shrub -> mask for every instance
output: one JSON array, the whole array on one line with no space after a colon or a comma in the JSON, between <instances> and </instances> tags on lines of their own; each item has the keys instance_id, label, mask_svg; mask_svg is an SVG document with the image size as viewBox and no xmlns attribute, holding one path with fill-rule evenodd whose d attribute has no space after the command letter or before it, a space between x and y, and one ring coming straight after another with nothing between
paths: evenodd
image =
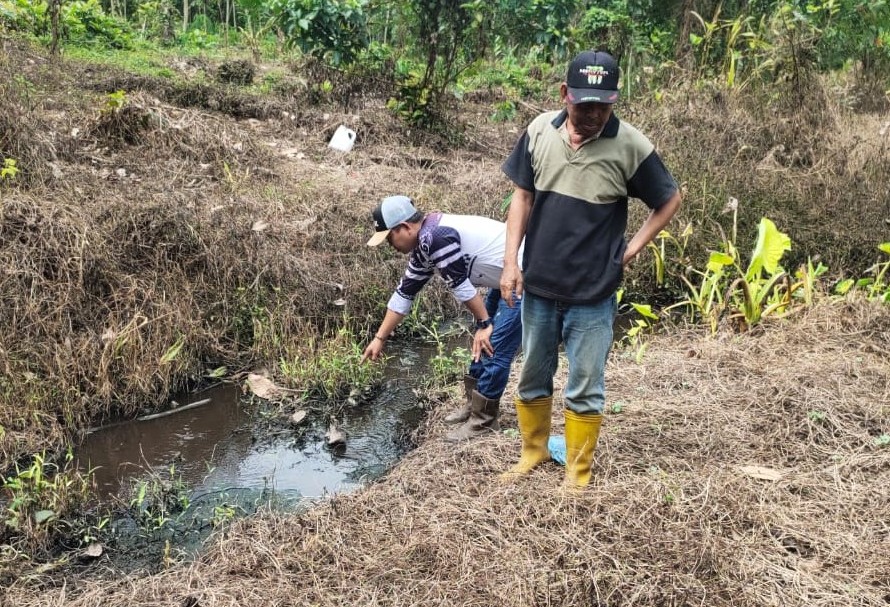
<instances>
[{"instance_id":1,"label":"shrub","mask_svg":"<svg viewBox=\"0 0 890 607\"><path fill-rule=\"evenodd\" d=\"M27 32L37 35L42 35L48 33L47 2L26 0L0 0L0 26L12 30Z\"/></svg>"},{"instance_id":2,"label":"shrub","mask_svg":"<svg viewBox=\"0 0 890 607\"><path fill-rule=\"evenodd\" d=\"M365 11L367 0L271 0L269 7L270 11L287 37L289 46L297 46L304 52L318 58L324 58L334 65L349 64L368 42L367 15Z\"/></svg>"},{"instance_id":3,"label":"shrub","mask_svg":"<svg viewBox=\"0 0 890 607\"><path fill-rule=\"evenodd\" d=\"M98 44L106 48L127 49L131 47L132 39L132 34L129 26L126 22L106 14L97 0L77 0L73 2L62 4L62 21L66 38L72 42L84 44Z\"/></svg>"}]
</instances>

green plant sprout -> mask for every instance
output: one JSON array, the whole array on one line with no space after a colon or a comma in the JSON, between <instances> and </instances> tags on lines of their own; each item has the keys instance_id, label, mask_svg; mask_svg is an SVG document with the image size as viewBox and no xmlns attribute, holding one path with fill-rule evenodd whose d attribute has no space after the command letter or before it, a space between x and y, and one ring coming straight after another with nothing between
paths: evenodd
<instances>
[{"instance_id":1,"label":"green plant sprout","mask_svg":"<svg viewBox=\"0 0 890 607\"><path fill-rule=\"evenodd\" d=\"M865 289L867 299L873 299L886 303L890 303L890 282L888 282L888 272L890 272L890 258L883 262L876 263L868 269L866 273L873 273L875 277L864 277L857 279L851 278L843 280L835 286L834 292L839 295L846 295L855 289ZM890 255L890 242L880 243L877 248L885 254Z\"/></svg>"},{"instance_id":2,"label":"green plant sprout","mask_svg":"<svg viewBox=\"0 0 890 607\"><path fill-rule=\"evenodd\" d=\"M106 94L101 112L104 114L112 114L119 111L126 106L128 99L126 92L122 90L119 90Z\"/></svg>"},{"instance_id":3,"label":"green plant sprout","mask_svg":"<svg viewBox=\"0 0 890 607\"><path fill-rule=\"evenodd\" d=\"M817 423L821 423L825 421L827 417L825 412L816 410L812 410L808 412L807 416L810 421Z\"/></svg>"},{"instance_id":4,"label":"green plant sprout","mask_svg":"<svg viewBox=\"0 0 890 607\"><path fill-rule=\"evenodd\" d=\"M732 257L722 252L711 252L705 271L700 271L690 267L688 273L700 276L700 282L696 285L691 278L684 275L680 277L686 288L686 298L677 303L665 308L665 312L678 307L684 307L688 309L690 322L700 318L707 321L712 333L716 332L719 316L719 312L723 305L722 283L724 276L724 268L731 263Z\"/></svg>"},{"instance_id":5,"label":"green plant sprout","mask_svg":"<svg viewBox=\"0 0 890 607\"><path fill-rule=\"evenodd\" d=\"M4 158L3 166L0 170L0 182L5 181L14 181L20 172L15 159L11 158Z\"/></svg>"},{"instance_id":6,"label":"green plant sprout","mask_svg":"<svg viewBox=\"0 0 890 607\"><path fill-rule=\"evenodd\" d=\"M801 298L806 306L811 306L814 302L818 284L817 279L823 275L828 271L828 267L820 262L814 266L813 259L808 258L806 265L801 266L795 273L796 282L791 289L795 296Z\"/></svg>"},{"instance_id":7,"label":"green plant sprout","mask_svg":"<svg viewBox=\"0 0 890 607\"><path fill-rule=\"evenodd\" d=\"M634 310L642 317L635 320L633 325L627 331L624 337L625 340L634 345L636 349L634 359L639 364L642 360L643 356L648 346L643 339L643 333L653 325L653 321L659 321L659 316L652 309L650 305L644 304L630 303Z\"/></svg>"},{"instance_id":8,"label":"green plant sprout","mask_svg":"<svg viewBox=\"0 0 890 607\"><path fill-rule=\"evenodd\" d=\"M655 240L647 244L647 248L653 253L653 260L656 284L660 286L664 286L667 270L667 259L668 261L666 246L668 242L675 248L679 259L684 259L689 238L693 235L693 229L691 224L687 224L679 236L675 238L668 230L663 230L656 236Z\"/></svg>"},{"instance_id":9,"label":"green plant sprout","mask_svg":"<svg viewBox=\"0 0 890 607\"><path fill-rule=\"evenodd\" d=\"M181 476L177 474L175 464L168 467L166 479L156 472L149 473L147 477L136 482L133 487L132 494L129 504L129 509L142 524L154 530L164 528L172 519L173 515L180 514L189 508L190 504L188 489Z\"/></svg>"}]
</instances>

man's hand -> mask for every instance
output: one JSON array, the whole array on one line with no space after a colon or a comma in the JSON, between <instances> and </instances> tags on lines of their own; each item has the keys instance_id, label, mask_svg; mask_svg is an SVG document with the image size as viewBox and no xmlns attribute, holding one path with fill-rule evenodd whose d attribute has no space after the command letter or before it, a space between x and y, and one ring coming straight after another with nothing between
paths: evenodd
<instances>
[{"instance_id":1,"label":"man's hand","mask_svg":"<svg viewBox=\"0 0 890 607\"><path fill-rule=\"evenodd\" d=\"M523 283L522 274L517 264L506 264L501 275L500 286L501 296L507 304L511 308L521 299L523 291Z\"/></svg>"},{"instance_id":2,"label":"man's hand","mask_svg":"<svg viewBox=\"0 0 890 607\"><path fill-rule=\"evenodd\" d=\"M493 326L489 324L488 328L475 330L472 348L473 362L479 362L483 353L489 356L492 356L494 352L490 339L493 332Z\"/></svg>"},{"instance_id":3,"label":"man's hand","mask_svg":"<svg viewBox=\"0 0 890 607\"><path fill-rule=\"evenodd\" d=\"M375 337L365 349L360 362L363 363L367 360L377 361L383 352L385 341Z\"/></svg>"}]
</instances>

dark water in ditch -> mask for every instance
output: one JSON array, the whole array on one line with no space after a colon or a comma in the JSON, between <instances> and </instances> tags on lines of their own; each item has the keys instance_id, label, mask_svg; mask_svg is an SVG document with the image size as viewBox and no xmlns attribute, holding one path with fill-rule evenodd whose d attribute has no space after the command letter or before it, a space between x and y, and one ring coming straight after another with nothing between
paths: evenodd
<instances>
[{"instance_id":1,"label":"dark water in ditch","mask_svg":"<svg viewBox=\"0 0 890 607\"><path fill-rule=\"evenodd\" d=\"M387 472L411 446L410 434L425 417L425 405L413 387L419 385L435 349L428 346L390 344L382 388L338 416L337 427L346 435L345 445L328 447L328 419L307 407L307 416L296 428L283 421L276 406L259 403L244 397L240 385L221 385L203 392L176 397L176 411L159 417L151 416L93 430L73 453L80 469L91 470L99 493L112 512L99 539L104 558L122 571L157 570L177 560L188 559L199 553L210 534L236 518L267 508L299 511L325 496L354 490ZM467 337L448 338L448 353L456 346L467 347ZM300 406L291 402L288 411L292 412Z\"/></svg>"},{"instance_id":2,"label":"dark water in ditch","mask_svg":"<svg viewBox=\"0 0 890 607\"><path fill-rule=\"evenodd\" d=\"M130 499L135 481L150 474L165 479L176 479L193 497L223 491L268 493L295 498L317 498L328 494L352 490L386 472L408 448L407 436L422 420L423 409L412 387L426 368L427 359L435 353L428 348L414 346L391 349L382 390L370 401L348 409L336 425L346 436L346 445L330 448L325 437L327 422L311 412L297 429L281 423L268 424L259 418L261 408L244 399L240 385L224 385L175 399L180 410L152 419L130 421L93 430L74 453L82 469L92 468L99 494ZM207 402L189 409L189 404Z\"/></svg>"}]
</instances>

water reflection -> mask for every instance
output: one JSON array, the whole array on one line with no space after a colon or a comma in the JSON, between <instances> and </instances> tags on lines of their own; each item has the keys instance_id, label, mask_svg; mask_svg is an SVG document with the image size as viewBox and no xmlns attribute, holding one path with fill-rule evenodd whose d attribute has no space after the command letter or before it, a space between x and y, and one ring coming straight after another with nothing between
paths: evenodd
<instances>
[{"instance_id":1,"label":"water reflection","mask_svg":"<svg viewBox=\"0 0 890 607\"><path fill-rule=\"evenodd\" d=\"M184 407L199 400L210 399L207 404L145 421L133 421L99 429L88 435L75 454L82 470L92 466L99 491L106 496L119 494L126 500L133 480L152 472L168 480L171 469L195 495L227 489L273 490L278 493L311 497L353 489L369 479L377 477L393 465L405 450L405 437L421 420L422 414L411 386L414 373L422 373L431 351L393 348L386 373L389 378L377 400L349 411L337 424L347 435L346 448L330 449L325 444L323 420L307 418L305 431L299 433L286 427L257 424L249 408L243 405L239 386L224 385L180 401Z\"/></svg>"}]
</instances>

